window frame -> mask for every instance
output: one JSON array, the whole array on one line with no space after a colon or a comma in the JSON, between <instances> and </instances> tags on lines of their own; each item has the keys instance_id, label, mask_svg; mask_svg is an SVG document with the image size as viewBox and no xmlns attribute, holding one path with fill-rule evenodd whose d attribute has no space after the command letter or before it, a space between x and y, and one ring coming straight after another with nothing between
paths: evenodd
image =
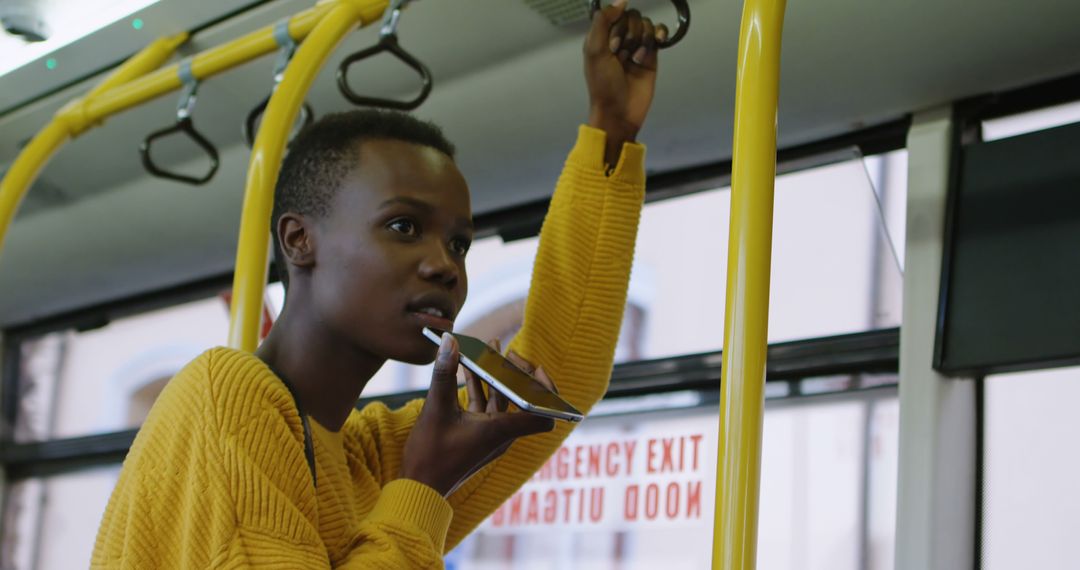
<instances>
[{"instance_id":1,"label":"window frame","mask_svg":"<svg viewBox=\"0 0 1080 570\"><path fill-rule=\"evenodd\" d=\"M28 338L69 329L84 331L105 326L112 320L210 297L231 286L231 272L11 326L3 330L0 405L0 467L8 481L65 473L96 466L122 462L138 429L18 444L12 438L17 413L21 343ZM770 344L767 381L788 384L788 398L802 397L801 381L816 375L897 372L899 333L895 328L831 337ZM608 399L689 390L710 394L718 391L720 352L676 356L615 365ZM778 150L777 175L824 166L851 159L854 148L864 157L904 148L911 116L905 116L885 123ZM646 204L729 186L732 161L721 160L676 170L647 174ZM505 242L537 236L551 200L546 199L475 216L476 238L499 236ZM357 407L378 400L393 406L423 395L421 390L361 399ZM277 282L275 266L271 261L268 283Z\"/></svg>"}]
</instances>

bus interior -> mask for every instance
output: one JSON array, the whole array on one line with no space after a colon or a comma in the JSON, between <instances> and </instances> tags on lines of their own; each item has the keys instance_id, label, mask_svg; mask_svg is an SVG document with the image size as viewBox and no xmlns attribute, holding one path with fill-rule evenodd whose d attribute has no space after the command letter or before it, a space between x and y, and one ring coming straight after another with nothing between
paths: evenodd
<instances>
[{"instance_id":1,"label":"bus interior","mask_svg":"<svg viewBox=\"0 0 1080 570\"><path fill-rule=\"evenodd\" d=\"M1072 450L1080 424L1070 399L1080 395L1080 309L1073 293L1079 266L1080 208L1070 210L1080 187L1080 138L1067 129L1080 123L1080 3L1046 0L862 2L788 2L784 16L778 109L775 194L756 564L762 570L1066 569L1078 567L1080 461ZM229 344L231 290L251 147L247 118L275 89L281 58L277 49L201 81L189 115L200 139L173 135L153 140L156 166L206 183L186 183L148 172L138 150L150 134L177 122L177 93L171 91L83 128L48 163L30 186L0 245L0 468L0 569L47 570L86 567L105 505L137 428L171 375L208 347ZM657 98L640 140L648 147L646 199L610 392L595 412L535 476L445 560L452 569L697 569L711 566L717 454L739 36L742 1L688 0L693 25L681 43L661 52ZM441 125L458 149L457 163L469 182L478 236L469 256L470 299L459 319L465 334L508 341L520 327L540 226L561 165L588 110L579 55L590 12L586 0L412 2L397 21L400 45L432 72L431 93L413 113ZM0 2L0 177L50 120L154 40L186 34L167 63L175 63L313 8L312 0L51 0ZM996 180L1016 171L1009 199L1029 201L1037 215L1015 263L974 255L994 240L1017 240L1010 229L976 224L967 183L996 165ZM382 5L374 24L350 32L331 54L302 100L313 117L357 107L342 95L335 75L345 58L378 42ZM357 63L347 72L354 88L374 96L408 100L421 88L416 70L386 55ZM425 394L431 369L390 362L377 374L358 405L380 400L394 406ZM1030 350L1003 360L981 339L956 366L949 351L981 330L994 339L1009 329L1039 346L1063 338L1052 354ZM259 327L265 332L283 305L284 291L270 270ZM677 21L671 0L629 0L658 23ZM1037 175L1051 171L1065 202L1039 201ZM978 296L999 273L1028 275L997 295Z\"/></svg>"}]
</instances>

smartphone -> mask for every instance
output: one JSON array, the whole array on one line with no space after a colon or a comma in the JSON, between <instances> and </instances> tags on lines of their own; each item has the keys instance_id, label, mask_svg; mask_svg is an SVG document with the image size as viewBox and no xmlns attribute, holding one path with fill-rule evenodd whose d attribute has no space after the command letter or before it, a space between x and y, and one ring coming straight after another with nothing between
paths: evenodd
<instances>
[{"instance_id":1,"label":"smartphone","mask_svg":"<svg viewBox=\"0 0 1080 570\"><path fill-rule=\"evenodd\" d=\"M470 370L524 411L539 415L572 422L580 422L585 417L582 413L520 368L479 339L456 333L451 333L458 343L460 356L460 363ZM427 338L437 345L441 344L441 332L425 327L422 332Z\"/></svg>"}]
</instances>

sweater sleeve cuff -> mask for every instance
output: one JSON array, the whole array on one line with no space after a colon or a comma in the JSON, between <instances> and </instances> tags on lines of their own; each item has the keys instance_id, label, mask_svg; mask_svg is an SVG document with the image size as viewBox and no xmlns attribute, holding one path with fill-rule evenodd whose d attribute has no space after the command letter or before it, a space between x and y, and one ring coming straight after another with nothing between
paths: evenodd
<instances>
[{"instance_id":1,"label":"sweater sleeve cuff","mask_svg":"<svg viewBox=\"0 0 1080 570\"><path fill-rule=\"evenodd\" d=\"M604 158L607 134L605 131L584 124L579 126L578 139L570 154L569 161L581 167L601 173L605 171ZM610 176L624 183L643 186L645 182L645 146L635 142L628 142L623 144L618 163Z\"/></svg>"},{"instance_id":2,"label":"sweater sleeve cuff","mask_svg":"<svg viewBox=\"0 0 1080 570\"><path fill-rule=\"evenodd\" d=\"M453 514L453 509L445 499L429 486L409 479L397 479L384 486L377 502L367 519L374 522L381 520L414 525L430 537L437 552L442 553L445 548L446 537Z\"/></svg>"}]
</instances>

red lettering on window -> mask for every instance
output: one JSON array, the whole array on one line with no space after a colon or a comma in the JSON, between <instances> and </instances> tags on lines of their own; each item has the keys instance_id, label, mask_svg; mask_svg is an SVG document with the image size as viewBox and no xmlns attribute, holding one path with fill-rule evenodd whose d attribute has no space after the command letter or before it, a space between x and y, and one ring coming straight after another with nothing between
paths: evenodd
<instances>
[{"instance_id":1,"label":"red lettering on window","mask_svg":"<svg viewBox=\"0 0 1080 570\"><path fill-rule=\"evenodd\" d=\"M657 469L654 467L653 462L654 458L658 456L655 449L656 439L649 439L647 445L647 473L655 473Z\"/></svg>"},{"instance_id":2,"label":"red lettering on window","mask_svg":"<svg viewBox=\"0 0 1080 570\"><path fill-rule=\"evenodd\" d=\"M574 459L574 475L575 479L580 479L583 477L582 470L582 465L584 462L582 455L583 450L584 452L583 446L577 445L579 446L575 446Z\"/></svg>"},{"instance_id":3,"label":"red lettering on window","mask_svg":"<svg viewBox=\"0 0 1080 570\"><path fill-rule=\"evenodd\" d=\"M539 502L538 493L534 491L529 492L527 511L525 522L527 524L536 524L539 520Z\"/></svg>"},{"instance_id":4,"label":"red lettering on window","mask_svg":"<svg viewBox=\"0 0 1080 570\"><path fill-rule=\"evenodd\" d=\"M556 490L549 490L545 495L544 503L545 502L543 517L544 522L548 524L554 523L556 517L558 497Z\"/></svg>"},{"instance_id":5,"label":"red lettering on window","mask_svg":"<svg viewBox=\"0 0 1080 570\"><path fill-rule=\"evenodd\" d=\"M627 521L636 521L638 514L638 508L639 486L640 485L634 484L627 486L625 496L624 519Z\"/></svg>"},{"instance_id":6,"label":"red lettering on window","mask_svg":"<svg viewBox=\"0 0 1080 570\"><path fill-rule=\"evenodd\" d=\"M588 466L587 475L590 477L598 477L602 471L600 466L601 460L602 445L598 444L596 445L589 446L588 451Z\"/></svg>"},{"instance_id":7,"label":"red lettering on window","mask_svg":"<svg viewBox=\"0 0 1080 570\"><path fill-rule=\"evenodd\" d=\"M665 501L665 513L668 519L673 519L678 516L680 500L680 488L678 483L672 482L667 487Z\"/></svg>"},{"instance_id":8,"label":"red lettering on window","mask_svg":"<svg viewBox=\"0 0 1080 570\"><path fill-rule=\"evenodd\" d=\"M570 522L571 503L571 499L573 494L573 488L567 488L563 489L564 505L564 513L563 522Z\"/></svg>"},{"instance_id":9,"label":"red lettering on window","mask_svg":"<svg viewBox=\"0 0 1080 570\"><path fill-rule=\"evenodd\" d=\"M516 493L512 498L510 502L510 508L509 525L515 525L520 524L523 498L523 493Z\"/></svg>"},{"instance_id":10,"label":"red lettering on window","mask_svg":"<svg viewBox=\"0 0 1080 570\"><path fill-rule=\"evenodd\" d=\"M662 446L662 460L660 472L667 472L674 471L674 461L673 454L674 438L663 438L661 442Z\"/></svg>"},{"instance_id":11,"label":"red lettering on window","mask_svg":"<svg viewBox=\"0 0 1080 570\"><path fill-rule=\"evenodd\" d=\"M628 440L625 444L625 453L626 471L626 475L629 476L632 474L633 459L633 455L636 448L636 440Z\"/></svg>"},{"instance_id":12,"label":"red lettering on window","mask_svg":"<svg viewBox=\"0 0 1080 570\"><path fill-rule=\"evenodd\" d=\"M605 474L609 477L613 477L617 475L618 469L614 456L618 455L619 448L618 444L614 442L607 444L606 449Z\"/></svg>"},{"instance_id":13,"label":"red lettering on window","mask_svg":"<svg viewBox=\"0 0 1080 570\"><path fill-rule=\"evenodd\" d=\"M695 481L687 483L687 510L686 514L687 518L700 518L701 514L701 497L702 481Z\"/></svg>"},{"instance_id":14,"label":"red lettering on window","mask_svg":"<svg viewBox=\"0 0 1080 570\"><path fill-rule=\"evenodd\" d=\"M685 437L679 437L679 460L678 471L683 473L684 469L685 449Z\"/></svg>"},{"instance_id":15,"label":"red lettering on window","mask_svg":"<svg viewBox=\"0 0 1080 570\"><path fill-rule=\"evenodd\" d=\"M570 452L568 448L564 447L560 447L556 455L556 475L559 480L564 480L568 477L569 471L569 458Z\"/></svg>"},{"instance_id":16,"label":"red lettering on window","mask_svg":"<svg viewBox=\"0 0 1080 570\"><path fill-rule=\"evenodd\" d=\"M591 489L590 496L590 511L589 515L590 521L595 523L601 521L603 514L604 492L604 488L599 486Z\"/></svg>"},{"instance_id":17,"label":"red lettering on window","mask_svg":"<svg viewBox=\"0 0 1080 570\"><path fill-rule=\"evenodd\" d=\"M644 506L644 514L646 519L650 520L654 520L658 514L659 508L658 502L659 500L659 489L658 485L654 483L650 483L646 488Z\"/></svg>"},{"instance_id":18,"label":"red lettering on window","mask_svg":"<svg viewBox=\"0 0 1080 570\"><path fill-rule=\"evenodd\" d=\"M696 434L689 437L693 443L693 470L698 470L698 455L699 445L704 435L699 434Z\"/></svg>"}]
</instances>

